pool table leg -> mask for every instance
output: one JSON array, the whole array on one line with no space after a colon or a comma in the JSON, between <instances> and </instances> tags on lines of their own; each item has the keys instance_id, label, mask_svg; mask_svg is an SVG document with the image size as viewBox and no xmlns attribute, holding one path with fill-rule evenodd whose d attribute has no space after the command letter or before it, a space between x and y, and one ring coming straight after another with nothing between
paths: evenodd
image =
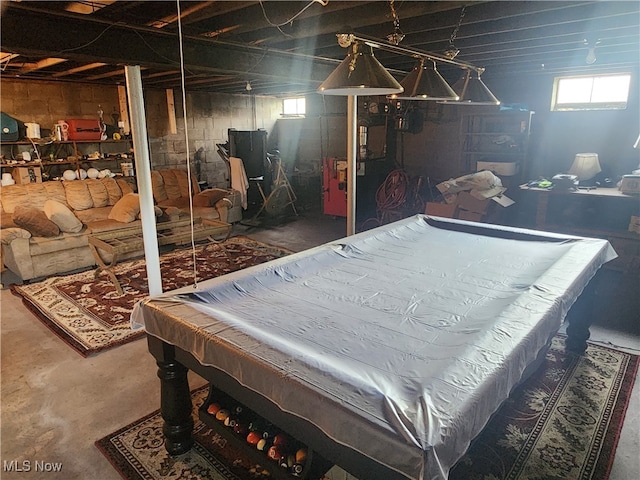
<instances>
[{"instance_id":1,"label":"pool table leg","mask_svg":"<svg viewBox=\"0 0 640 480\"><path fill-rule=\"evenodd\" d=\"M170 455L180 455L190 450L194 442L192 435L194 424L192 413L192 404L187 375L188 369L176 360L174 347L148 335L150 351L156 359L158 367L158 376L161 382L161 414L164 421L163 432L165 439L165 448Z\"/></svg>"},{"instance_id":2,"label":"pool table leg","mask_svg":"<svg viewBox=\"0 0 640 480\"><path fill-rule=\"evenodd\" d=\"M590 327L593 320L597 280L599 276L596 274L587 285L579 297L570 310L567 318L569 323L566 330L567 334L567 338L565 343L566 349L573 352L581 355L585 353L587 346L587 341L590 337Z\"/></svg>"}]
</instances>

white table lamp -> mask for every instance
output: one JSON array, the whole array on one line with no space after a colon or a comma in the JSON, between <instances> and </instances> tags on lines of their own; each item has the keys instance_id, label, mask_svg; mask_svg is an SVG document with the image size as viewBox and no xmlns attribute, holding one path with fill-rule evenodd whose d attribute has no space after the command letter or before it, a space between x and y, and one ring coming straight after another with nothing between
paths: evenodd
<instances>
[{"instance_id":1,"label":"white table lamp","mask_svg":"<svg viewBox=\"0 0 640 480\"><path fill-rule=\"evenodd\" d=\"M574 161L568 173L577 176L579 181L584 181L592 179L597 174L602 171L600 166L597 153L578 153L575 157Z\"/></svg>"}]
</instances>

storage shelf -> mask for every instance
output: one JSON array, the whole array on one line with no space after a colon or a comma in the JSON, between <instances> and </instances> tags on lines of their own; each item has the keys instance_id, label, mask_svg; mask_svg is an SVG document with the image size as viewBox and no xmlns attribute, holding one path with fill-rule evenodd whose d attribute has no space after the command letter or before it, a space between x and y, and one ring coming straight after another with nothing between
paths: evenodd
<instances>
[{"instance_id":1,"label":"storage shelf","mask_svg":"<svg viewBox=\"0 0 640 480\"><path fill-rule=\"evenodd\" d=\"M132 143L132 139L84 140L48 141L41 143L43 139L34 139L33 143L28 140L22 140L11 142L0 142L0 147L7 148L11 148L11 156L14 156L13 146L26 146L31 147L35 144L39 151L43 160L39 161L33 161L22 163L19 159L17 163L4 163L0 165L1 169L7 169L19 167L38 167L73 166L69 169L77 170L81 169L83 164L91 164L97 162L115 162L124 161L134 163L133 153L131 153ZM103 145L116 145L128 147L125 151L116 153L114 152L103 152ZM96 149L100 154L105 155L98 158L87 158L87 145L97 145ZM50 154L56 158L64 146L70 146L73 150L73 155L69 155L68 147L62 160L50 160ZM113 170L119 170L121 165L119 165ZM128 155L122 159L122 155Z\"/></svg>"},{"instance_id":2,"label":"storage shelf","mask_svg":"<svg viewBox=\"0 0 640 480\"><path fill-rule=\"evenodd\" d=\"M209 393L206 400L198 410L198 418L216 433L226 440L229 445L242 452L252 461L268 470L271 478L278 480L309 479L321 478L333 465L311 449L307 447L307 455L302 472L297 475L291 473L276 462L267 457L267 453L259 450L245 441L245 435L239 435L235 433L233 428L224 425L224 423L216 419L215 415L207 413L207 407L215 398L222 407L227 408L231 405L241 405L236 400L210 385ZM249 413L255 421L260 419ZM293 439L294 443L302 445L298 440ZM243 406L245 413L248 410Z\"/></svg>"},{"instance_id":3,"label":"storage shelf","mask_svg":"<svg viewBox=\"0 0 640 480\"><path fill-rule=\"evenodd\" d=\"M24 140L9 142L4 141L0 143L1 146L8 145L31 145L35 144L38 146L56 145L69 144L89 144L112 143L130 143L133 141L129 139L113 140L115 139L99 140L78 140L56 141L48 141L41 143L43 139L33 139L33 143L27 140Z\"/></svg>"},{"instance_id":4,"label":"storage shelf","mask_svg":"<svg viewBox=\"0 0 640 480\"><path fill-rule=\"evenodd\" d=\"M519 182L526 174L526 164L531 123L534 112L530 111L509 111L494 113L472 113L463 115L460 127L460 137L462 142L461 161L461 171L477 171L477 161L490 160L495 163L506 162L515 162L517 174L513 180ZM501 136L510 137L510 141L498 144L490 140Z\"/></svg>"}]
</instances>

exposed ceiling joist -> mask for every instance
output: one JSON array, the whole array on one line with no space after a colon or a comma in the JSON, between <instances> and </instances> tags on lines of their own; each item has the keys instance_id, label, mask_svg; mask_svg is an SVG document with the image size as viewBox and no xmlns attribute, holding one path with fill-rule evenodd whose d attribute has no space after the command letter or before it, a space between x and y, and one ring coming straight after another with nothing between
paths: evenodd
<instances>
[{"instance_id":1,"label":"exposed ceiling joist","mask_svg":"<svg viewBox=\"0 0 640 480\"><path fill-rule=\"evenodd\" d=\"M67 59L61 58L46 58L32 64L28 64L19 70L19 74L24 74L39 70L45 69L54 65L68 61Z\"/></svg>"},{"instance_id":2,"label":"exposed ceiling joist","mask_svg":"<svg viewBox=\"0 0 640 480\"><path fill-rule=\"evenodd\" d=\"M121 69L124 64L135 64L147 68L144 78L148 87L177 88L181 86L178 18L182 26L186 89L247 94L246 83L251 82L251 94L295 95L313 92L348 52L336 42L336 33L352 33L382 40L396 29L389 2L368 0L316 2L302 1L181 1L179 12L175 1L133 0L79 0L75 2L32 1L2 2L2 77L107 83L122 83ZM482 78L517 77L533 73L631 71L640 69L640 2L619 0L597 1L416 1L394 2L400 29L405 36L400 46L441 55L454 42L461 62L487 68ZM377 49L376 56L390 72L399 79L414 67L415 58ZM585 59L588 49L585 40L598 43L595 63L587 65ZM75 3L92 7L83 14L69 12L64 8ZM442 65L441 72L448 78L459 75L455 67ZM66 59L58 64L45 63L48 58ZM29 25L29 34L25 35L25 25Z\"/></svg>"}]
</instances>

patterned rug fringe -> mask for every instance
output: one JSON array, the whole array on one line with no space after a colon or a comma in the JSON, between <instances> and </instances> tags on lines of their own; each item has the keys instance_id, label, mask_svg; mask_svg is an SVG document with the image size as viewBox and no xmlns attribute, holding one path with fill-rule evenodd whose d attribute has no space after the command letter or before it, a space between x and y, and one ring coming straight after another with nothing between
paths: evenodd
<instances>
[{"instance_id":1,"label":"patterned rug fringe","mask_svg":"<svg viewBox=\"0 0 640 480\"><path fill-rule=\"evenodd\" d=\"M93 270L67 275L50 277L42 281L19 286L12 285L11 292L21 297L26 307L68 345L85 357L141 338L145 332L130 330L129 315L135 303L147 295L148 288L145 259L141 258L120 263L114 269L124 291L121 296L117 293L113 284L104 272L96 280ZM243 236L236 236L224 243L232 262L219 247L200 245L196 246L197 283L202 281L288 255L291 251L253 240ZM174 250L160 256L163 292L194 284L193 255L191 248Z\"/></svg>"}]
</instances>

